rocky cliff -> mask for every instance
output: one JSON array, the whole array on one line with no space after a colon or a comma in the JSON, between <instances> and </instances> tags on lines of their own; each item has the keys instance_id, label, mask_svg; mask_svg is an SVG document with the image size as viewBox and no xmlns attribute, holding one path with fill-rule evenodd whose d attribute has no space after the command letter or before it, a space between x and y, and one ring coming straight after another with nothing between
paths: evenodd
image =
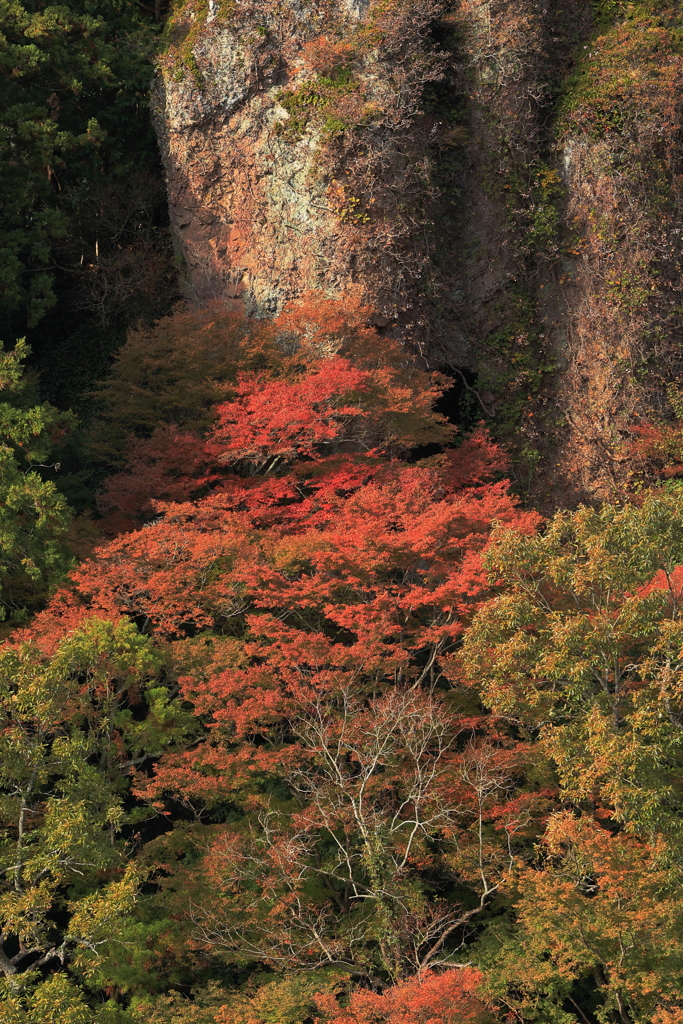
<instances>
[{"instance_id":1,"label":"rocky cliff","mask_svg":"<svg viewBox=\"0 0 683 1024\"><path fill-rule=\"evenodd\" d=\"M273 315L286 301L312 289L370 304L376 324L399 335L430 362L476 372L476 409L514 449L518 477L541 501L570 503L626 490L635 470L628 451L634 424L673 414L669 397L679 366L680 297L681 18L675 7L615 0L397 0L189 0L173 13L154 91L155 119L167 173L172 221L187 271L187 293L196 298L240 298L252 315Z\"/></svg>"},{"instance_id":2,"label":"rocky cliff","mask_svg":"<svg viewBox=\"0 0 683 1024\"><path fill-rule=\"evenodd\" d=\"M633 459L632 440L641 423L674 419L681 363L681 314L683 310L682 185L683 134L681 92L683 81L683 41L680 6L663 3L597 5L604 17L581 48L579 61L559 103L554 130L557 161L566 189L563 260L553 267L555 289L567 303L566 335L560 373L554 381L553 401L567 422L556 461L571 484L570 493L604 498L625 491L648 467Z\"/></svg>"},{"instance_id":3,"label":"rocky cliff","mask_svg":"<svg viewBox=\"0 0 683 1024\"><path fill-rule=\"evenodd\" d=\"M448 74L451 54L432 39L435 24L445 36L452 28L436 0L394 0L368 6L367 0L252 0L246 3L201 4L191 0L171 19L168 49L155 87L155 118L168 177L171 217L186 266L190 293L199 297L240 297L256 315L274 314L286 301L314 288L332 295L352 294L373 306L378 325L395 324L417 344L436 347L437 337L454 358L466 359L452 315L453 274L445 273L437 283L430 267L437 217L439 234L449 227L451 201L436 184L442 154L453 147L461 130L424 103L425 93Z\"/></svg>"}]
</instances>

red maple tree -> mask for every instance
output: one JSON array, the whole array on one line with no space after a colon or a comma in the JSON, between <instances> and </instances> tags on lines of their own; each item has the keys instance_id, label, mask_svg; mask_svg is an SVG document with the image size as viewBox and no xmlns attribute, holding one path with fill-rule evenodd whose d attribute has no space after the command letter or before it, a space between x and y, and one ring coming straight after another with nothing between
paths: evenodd
<instances>
[{"instance_id":1,"label":"red maple tree","mask_svg":"<svg viewBox=\"0 0 683 1024\"><path fill-rule=\"evenodd\" d=\"M188 480L211 488L203 497L176 503L152 501L156 520L103 546L72 574L71 584L32 625L38 642L84 614L130 618L164 650L182 696L205 725L205 733L161 757L152 773L138 775L135 792L163 810L167 798L200 808L226 802L240 809L240 823L203 827L186 840L195 847L193 869L179 861L164 880L171 916L182 922L190 948L237 962L258 961L282 968L339 964L357 976L399 979L449 961L449 949L499 888L517 842L532 826L544 799L524 790L526 751L471 703L455 704L445 676L453 647L490 586L481 561L494 521L532 531L539 517L521 510L501 477L506 458L481 429L457 448L414 464L402 458L418 441L449 436L448 424L430 409L444 382L415 369L390 343L382 357L355 348L362 330L340 341L344 324L328 319L324 329L314 323L278 368L242 371L205 438L187 442ZM216 467L215 475L192 476L203 457ZM451 895L465 886L471 892L468 902Z\"/></svg>"},{"instance_id":2,"label":"red maple tree","mask_svg":"<svg viewBox=\"0 0 683 1024\"><path fill-rule=\"evenodd\" d=\"M348 1006L342 1009L332 995L318 995L316 1002L323 1015L316 1019L316 1024L413 1024L484 1024L493 1018L476 994L482 976L476 969L466 967L440 974L427 972L391 987L381 994L368 990L352 992ZM222 1022L219 1014L216 1021Z\"/></svg>"}]
</instances>

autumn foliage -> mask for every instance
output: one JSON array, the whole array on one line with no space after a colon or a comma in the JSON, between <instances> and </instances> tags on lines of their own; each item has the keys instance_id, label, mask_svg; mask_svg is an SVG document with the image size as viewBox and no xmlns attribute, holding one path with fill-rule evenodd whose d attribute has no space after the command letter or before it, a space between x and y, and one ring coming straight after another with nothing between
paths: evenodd
<instances>
[{"instance_id":1,"label":"autumn foliage","mask_svg":"<svg viewBox=\"0 0 683 1024\"><path fill-rule=\"evenodd\" d=\"M93 432L93 449L121 471L109 477L99 499L108 532L118 532L153 514L153 501L190 498L232 470L251 476L289 461L353 449L398 454L415 445L448 440L454 434L449 424L431 411L443 385L439 376L420 370L395 342L382 338L368 323L367 309L313 297L285 309L278 319L248 327L241 316L220 306L193 313L182 312L160 323L154 331L133 333L117 359L111 381L98 392L104 413Z\"/></svg>"},{"instance_id":2,"label":"autumn foliage","mask_svg":"<svg viewBox=\"0 0 683 1024\"><path fill-rule=\"evenodd\" d=\"M440 975L427 973L395 986L382 994L364 990L353 993L348 1006L342 1010L332 997L317 997L318 1010L323 1014L317 1021L332 1024L367 1024L371 1021L380 1024L431 1024L435 1021L444 1024L483 1024L492 1019L476 994L482 978L478 971L466 967Z\"/></svg>"},{"instance_id":3,"label":"autumn foliage","mask_svg":"<svg viewBox=\"0 0 683 1024\"><path fill-rule=\"evenodd\" d=\"M85 997L70 979L106 978L115 1024L485 1024L513 1012L521 1020L566 1023L583 990L616 1021L676 1020L681 922L675 894L678 875L680 575L683 553L678 498L654 496L634 506L562 513L546 524L509 492L505 454L480 426L464 439L432 407L446 385L367 325L367 311L311 299L256 330L252 349L247 326L231 314L214 321L209 310L158 326L164 344L226 344L232 368L186 415L169 380L160 423L138 420L101 495L112 537L72 571L46 607L7 641L0 666L0 734L5 750L3 942L7 1005L31 1014L46 992L31 965L40 965L77 1023ZM426 441L439 451L420 459Z\"/></svg>"}]
</instances>

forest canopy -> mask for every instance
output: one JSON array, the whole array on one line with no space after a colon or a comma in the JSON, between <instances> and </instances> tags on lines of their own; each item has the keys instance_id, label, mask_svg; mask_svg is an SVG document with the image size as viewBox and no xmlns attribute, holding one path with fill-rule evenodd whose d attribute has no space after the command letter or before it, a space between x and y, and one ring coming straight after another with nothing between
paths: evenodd
<instances>
[{"instance_id":1,"label":"forest canopy","mask_svg":"<svg viewBox=\"0 0 683 1024\"><path fill-rule=\"evenodd\" d=\"M529 446L542 374L529 352L542 338L523 325L532 304L517 280L506 284L519 318L481 373L426 355L416 313L411 339L356 292L309 291L264 313L236 296L183 298L148 99L155 66L172 67L176 84L198 83L185 4L0 2L0 694L0 1022L19 1024L683 1024L683 444L681 380L666 383L660 418L637 415L611 461L629 461L628 485L605 499L552 505L530 482L538 459ZM673 12L603 0L589 7L597 67L609 66L608 91L596 95L585 67L575 72L573 101L555 96L557 116L607 147L604 123L629 83L616 73L632 56L630 31L665 40L668 77L682 30ZM476 117L444 141L439 88L466 45L436 3L420 5L414 19L430 48L421 91L408 104L432 144L455 160ZM535 163L519 272L572 289L565 253L580 242L560 238L561 176ZM331 145L330 95L362 99L344 40L319 37L304 50L325 94L304 93ZM382 0L361 40L365 60L388 34L397 54L411 5ZM525 402L495 417L486 372L505 354ZM635 76L627 111L642 110L651 79ZM412 47L410 75L396 73L396 90L417 81L419 48ZM370 222L351 205L344 216L359 230ZM528 22L513 19L507 38L511 47ZM265 47L270 29L262 26L249 45ZM497 299L486 316L503 323ZM673 165L661 162L657 190ZM296 114L296 92L283 97Z\"/></svg>"},{"instance_id":2,"label":"forest canopy","mask_svg":"<svg viewBox=\"0 0 683 1024\"><path fill-rule=\"evenodd\" d=\"M510 492L506 456L481 427L462 440L433 406L449 382L426 370L367 322L368 310L310 296L269 323L251 323L221 308L179 313L129 337L114 366L112 382L136 375L137 385L100 390L111 471L99 498L105 538L81 564L33 572L34 616L5 640L3 654L3 998L18 1020L40 1021L44 999L61 999L61 1018L88 1021L416 1021L571 1020L567 1006L587 1004L638 1022L676 1020L681 951L679 798L682 500L676 493L653 494L637 504L562 512L546 523ZM21 412L20 350L7 363L16 425L48 426L51 411L40 407ZM214 380L197 381L197 356L224 351ZM68 515L61 507L43 527L57 546ZM36 504L49 509L55 489L36 482ZM438 450L416 460L426 443Z\"/></svg>"}]
</instances>

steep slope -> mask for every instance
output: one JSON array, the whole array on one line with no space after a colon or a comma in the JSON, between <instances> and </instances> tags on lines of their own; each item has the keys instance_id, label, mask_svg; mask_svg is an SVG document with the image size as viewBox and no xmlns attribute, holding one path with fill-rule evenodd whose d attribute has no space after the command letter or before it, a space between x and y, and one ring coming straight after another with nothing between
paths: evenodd
<instances>
[{"instance_id":1,"label":"steep slope","mask_svg":"<svg viewBox=\"0 0 683 1024\"><path fill-rule=\"evenodd\" d=\"M188 272L188 292L199 297L243 298L249 312L272 316L287 300L313 288L332 294L353 294L374 305L378 325L395 323L423 344L440 318L438 333L452 357L464 360L456 332L448 332L452 311L446 307L438 317L425 283L432 243L427 233L438 193L433 180L438 153L452 146L450 125L422 107L423 91L448 72L449 52L437 52L428 34L443 5L433 0L393 0L368 6L365 0L284 0L203 6L191 0L173 16L169 29L170 44L155 89L156 122L168 176L171 214ZM440 297L448 293L449 280L440 283Z\"/></svg>"},{"instance_id":2,"label":"steep slope","mask_svg":"<svg viewBox=\"0 0 683 1024\"><path fill-rule=\"evenodd\" d=\"M250 314L273 316L287 300L313 289L335 296L350 295L373 306L376 325L396 333L430 362L477 372L476 407L515 451L518 481L549 507L626 491L635 467L628 451L633 424L672 413L665 394L678 373L680 213L680 147L681 17L674 7L617 0L459 0L299 0L228 2L189 0L172 16L155 89L155 117L168 178L171 215L187 271L186 294L195 298L240 298Z\"/></svg>"},{"instance_id":3,"label":"steep slope","mask_svg":"<svg viewBox=\"0 0 683 1024\"><path fill-rule=\"evenodd\" d=\"M683 152L681 89L683 82L683 23L678 5L645 3L610 5L624 16L607 20L594 33L564 94L556 127L558 160L567 190L565 242L569 262L555 270L555 280L568 304L567 343L563 371L556 383L555 403L566 416L565 438L555 458L571 491L602 497L627 489L632 474L648 469L633 461L629 451L633 428L644 421L673 417L671 398L681 371L680 336L683 323L681 171Z\"/></svg>"}]
</instances>

